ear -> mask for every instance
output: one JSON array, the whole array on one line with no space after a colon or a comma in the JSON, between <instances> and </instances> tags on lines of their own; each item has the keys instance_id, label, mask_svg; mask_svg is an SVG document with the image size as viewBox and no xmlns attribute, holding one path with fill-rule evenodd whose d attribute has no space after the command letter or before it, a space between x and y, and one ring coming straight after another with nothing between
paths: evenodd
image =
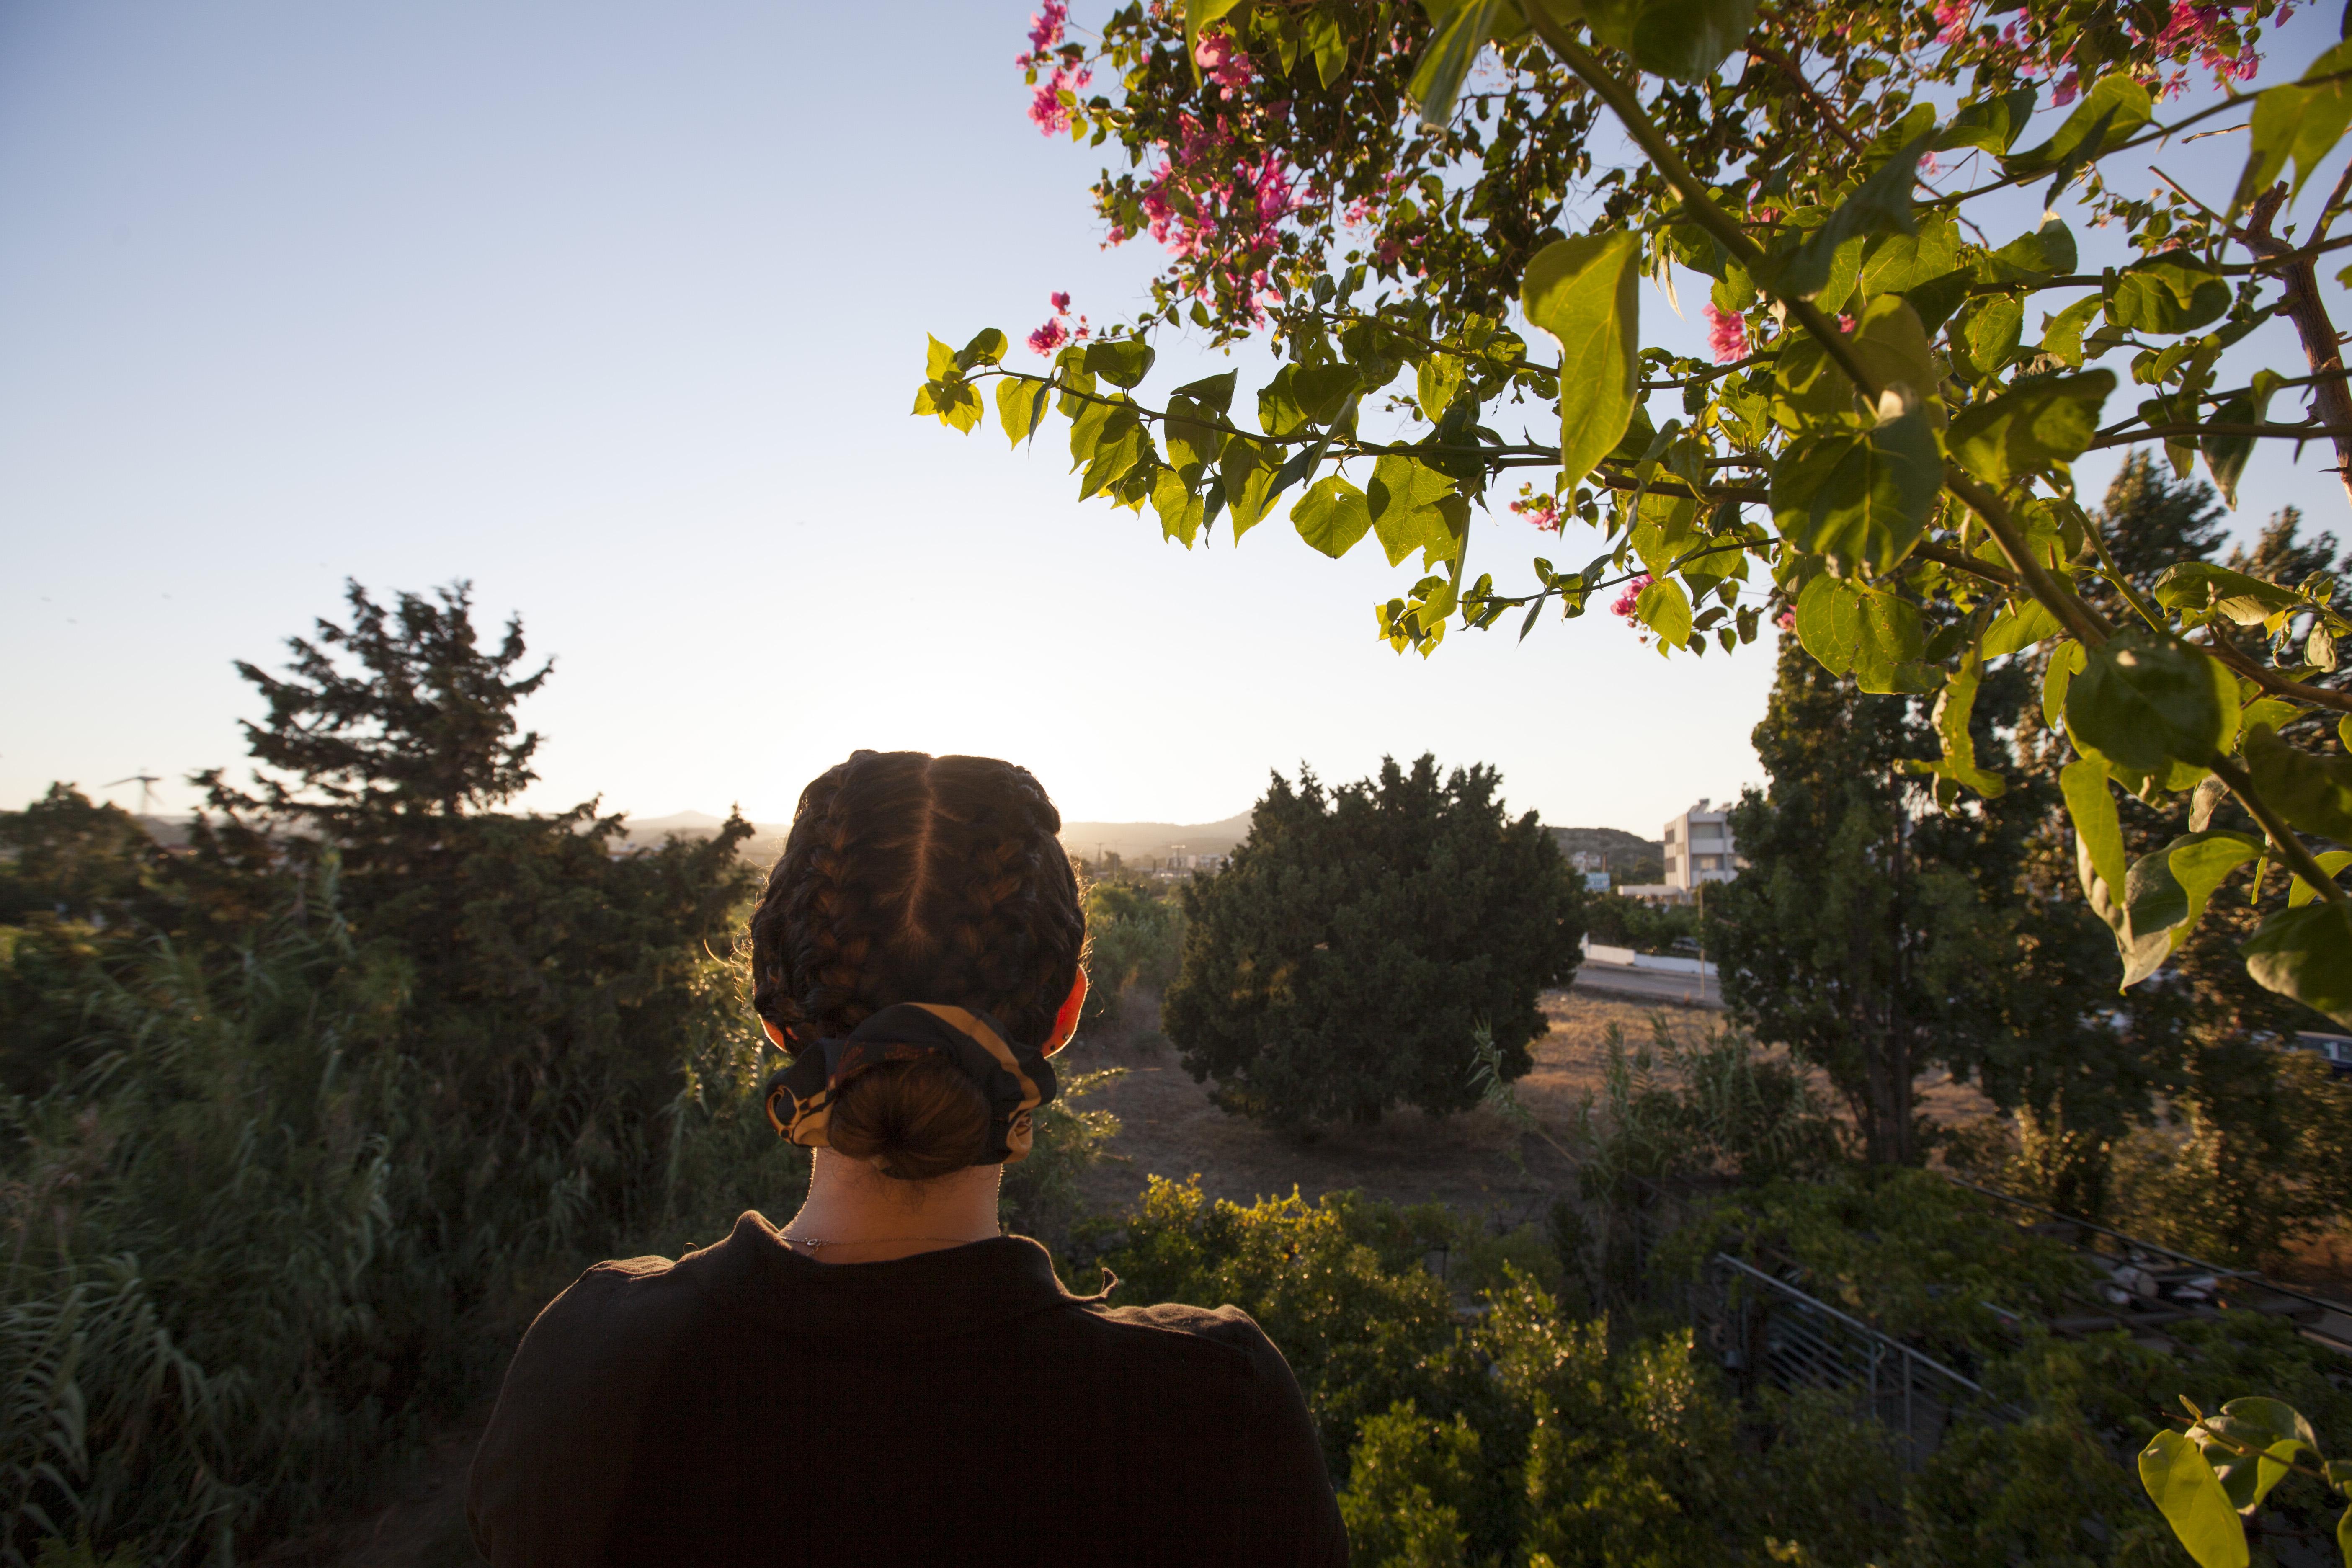
<instances>
[{"instance_id":1,"label":"ear","mask_svg":"<svg viewBox=\"0 0 2352 1568\"><path fill-rule=\"evenodd\" d=\"M1087 978L1082 964L1078 969L1069 992L1057 1012L1052 1035L1042 1048L1041 1055L1050 1057L1066 1045L1075 1034L1087 993Z\"/></svg>"},{"instance_id":2,"label":"ear","mask_svg":"<svg viewBox=\"0 0 2352 1568\"><path fill-rule=\"evenodd\" d=\"M791 1055L793 1048L785 1034L772 1022L763 1017L761 1021L769 1039L780 1050Z\"/></svg>"}]
</instances>

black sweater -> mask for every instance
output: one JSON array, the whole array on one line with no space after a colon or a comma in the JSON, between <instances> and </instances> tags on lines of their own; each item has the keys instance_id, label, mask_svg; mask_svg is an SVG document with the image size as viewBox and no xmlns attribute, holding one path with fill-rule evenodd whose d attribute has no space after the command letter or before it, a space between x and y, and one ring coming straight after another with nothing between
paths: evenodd
<instances>
[{"instance_id":1,"label":"black sweater","mask_svg":"<svg viewBox=\"0 0 2352 1568\"><path fill-rule=\"evenodd\" d=\"M793 1253L758 1213L745 1213L725 1242L672 1261L650 1257L595 1266L540 1314L517 1352L469 1477L468 1512L476 1543L496 1568L589 1568L589 1564L807 1564L821 1568L913 1564L1338 1565L1347 1561L1344 1535L1301 1394L1281 1354L1238 1309L1118 1308L1066 1292L1036 1243L1012 1237L874 1264L817 1264Z\"/></svg>"}]
</instances>

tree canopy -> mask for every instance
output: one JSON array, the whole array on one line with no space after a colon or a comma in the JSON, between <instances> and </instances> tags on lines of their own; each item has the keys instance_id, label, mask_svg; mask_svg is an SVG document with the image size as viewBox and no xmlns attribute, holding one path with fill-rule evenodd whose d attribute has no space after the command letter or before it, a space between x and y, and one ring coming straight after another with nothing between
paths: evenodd
<instances>
[{"instance_id":1,"label":"tree canopy","mask_svg":"<svg viewBox=\"0 0 2352 1568\"><path fill-rule=\"evenodd\" d=\"M1813 658L1872 692L1941 693L1938 756L1914 760L1947 810L2003 787L1975 756L1969 714L1989 664L2047 646L2043 705L2074 750L2065 785L2086 898L2115 934L2126 985L2159 968L2229 878L2281 863L2294 892L2242 945L2253 978L2352 1026L2352 900L2304 837L2352 840L2352 788L2329 731L2352 708L2330 676L2346 621L2330 576L2266 576L2210 563L2189 532L2149 541L2148 572L2130 570L2075 496L2072 466L2088 451L2140 446L2207 471L2228 503L2258 442L2327 442L2352 461L2352 406L2319 276L2352 176L2306 191L2352 120L2352 44L2264 72L2272 0L2223 8L2043 0L2009 8L1865 1L1769 9L1746 0L1192 0L1116 9L1087 43L1048 5L1024 54L1040 128L1118 149L1093 193L1113 244L1150 237L1168 253L1145 310L1099 331L1057 309L1028 342L1048 363L1017 367L1001 330L931 348L915 410L967 431L982 421L985 383L1016 445L1064 416L1081 496L1153 513L1166 536L1192 547L1223 523L1237 540L1285 501L1299 535L1335 558L1370 536L1412 584L1376 608L1380 636L1427 655L1452 626L1536 626L1612 600L1664 652L1730 651L1784 617ZM1538 558L1470 572L1468 517L1526 471L1514 509L1541 525L1597 527L1605 548L1580 567ZM2233 136L2245 161L2228 187L2136 198L2112 179L2127 157L2196 133ZM1258 338L1279 360L1249 403L1234 371L1146 396L1159 336L1189 325L1216 342ZM1706 279L1710 357L1662 347L1643 316L1642 281L1680 272ZM2191 831L2128 860L2117 826L2116 791L2143 797L2202 791ZM2274 318L2297 333L2309 373L2291 376L2229 352ZM2194 73L2225 89L2204 109L2168 110ZM2044 220L2012 236L2014 194L2038 193ZM2113 262L2086 267L2074 224L2099 228ZM2273 417L2282 396L2306 399L2305 417Z\"/></svg>"},{"instance_id":2,"label":"tree canopy","mask_svg":"<svg viewBox=\"0 0 2352 1568\"><path fill-rule=\"evenodd\" d=\"M1546 1028L1538 994L1567 980L1577 963L1584 899L1533 813L1506 818L1495 770L1479 765L1442 775L1427 754L1405 769L1390 758L1377 777L1329 790L1305 770L1296 786L1276 774L1227 869L1185 886L1182 968L1165 995L1164 1026L1195 1079L1214 1078L1222 1104L1279 1128L1304 1132L1328 1121L1370 1122L1402 1102L1439 1116L1476 1104L1479 1031L1486 1030L1502 1079L1520 1077L1533 1065L1528 1044Z\"/></svg>"}]
</instances>

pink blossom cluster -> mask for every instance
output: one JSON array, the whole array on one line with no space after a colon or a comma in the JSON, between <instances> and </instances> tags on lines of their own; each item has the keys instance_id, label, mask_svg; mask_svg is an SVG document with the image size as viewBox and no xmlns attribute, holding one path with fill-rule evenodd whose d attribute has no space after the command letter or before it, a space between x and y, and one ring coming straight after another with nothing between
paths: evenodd
<instances>
[{"instance_id":1,"label":"pink blossom cluster","mask_svg":"<svg viewBox=\"0 0 2352 1568\"><path fill-rule=\"evenodd\" d=\"M1228 32L1217 31L1202 35L1195 46L1194 58L1206 80L1218 86L1222 99L1230 101L1253 78L1253 64Z\"/></svg>"},{"instance_id":2,"label":"pink blossom cluster","mask_svg":"<svg viewBox=\"0 0 2352 1568\"><path fill-rule=\"evenodd\" d=\"M1069 131L1073 119L1072 110L1060 100L1065 89L1075 96L1091 84L1092 71L1059 58L1056 52L1064 41L1068 12L1067 0L1044 0L1041 11L1032 16L1029 34L1030 50L1015 58L1015 63L1029 73L1034 87L1027 115L1045 135L1059 135ZM1047 73L1039 80L1038 72Z\"/></svg>"},{"instance_id":3,"label":"pink blossom cluster","mask_svg":"<svg viewBox=\"0 0 2352 1568\"><path fill-rule=\"evenodd\" d=\"M1775 618L1775 625L1783 631L1793 631L1795 627L1795 616L1793 608L1783 608Z\"/></svg>"},{"instance_id":4,"label":"pink blossom cluster","mask_svg":"<svg viewBox=\"0 0 2352 1568\"><path fill-rule=\"evenodd\" d=\"M1160 142L1160 160L1140 198L1150 235L1181 261L1202 257L1216 261L1230 291L1263 320L1258 303L1269 286L1264 263L1276 247L1280 221L1301 204L1294 178L1278 153L1269 151L1254 158L1239 146L1223 121L1205 121L1185 114L1174 142ZM1114 229L1114 244L1128 237Z\"/></svg>"},{"instance_id":5,"label":"pink blossom cluster","mask_svg":"<svg viewBox=\"0 0 2352 1568\"><path fill-rule=\"evenodd\" d=\"M1715 362L1719 364L1734 363L1748 357L1752 353L1746 321L1742 315L1722 310L1711 302L1705 308L1705 317L1708 327L1710 349Z\"/></svg>"},{"instance_id":6,"label":"pink blossom cluster","mask_svg":"<svg viewBox=\"0 0 2352 1568\"><path fill-rule=\"evenodd\" d=\"M2260 53L2225 30L2233 0L2201 5L2192 0L2174 0L2164 26L2153 35L2140 34L2141 40L2160 56L2193 55L2196 63L2210 70L2218 86L2251 79L2259 69ZM2082 87L2080 71L2064 53L2052 58L2047 45L2034 36L2029 17L2014 18L1985 40L1985 52L2029 78L2046 73L2054 78L2052 107L2065 107L2076 100ZM1935 8L1938 42L1949 47L1968 39L1979 0L1942 0ZM2176 68L2168 75L2155 73L2145 79L2159 98L2172 96L2187 85L2188 70ZM2271 24L2282 27L2294 13L2294 4L2281 5Z\"/></svg>"},{"instance_id":7,"label":"pink blossom cluster","mask_svg":"<svg viewBox=\"0 0 2352 1568\"><path fill-rule=\"evenodd\" d=\"M2226 7L2220 5L2196 5L2185 0L2176 0L2167 24L2151 40L2156 50L2168 55L2186 50L2193 53L2198 63L2212 71L2217 87L2252 79L2259 68L2259 54L2250 47L2241 47L2234 55L2227 49L2221 30ZM2163 85L2166 97L2185 86L2186 71L2176 71ZM2282 26L2292 15L2293 5L2282 5L2273 25Z\"/></svg>"},{"instance_id":8,"label":"pink blossom cluster","mask_svg":"<svg viewBox=\"0 0 2352 1568\"><path fill-rule=\"evenodd\" d=\"M1634 616L1642 592L1651 585L1653 579L1647 574L1643 574L1628 582L1610 607L1612 614L1631 621Z\"/></svg>"},{"instance_id":9,"label":"pink blossom cluster","mask_svg":"<svg viewBox=\"0 0 2352 1568\"><path fill-rule=\"evenodd\" d=\"M1564 520L1556 499L1549 494L1533 495L1530 487L1524 487L1521 499L1509 503L1509 510L1539 530L1556 532L1562 531Z\"/></svg>"},{"instance_id":10,"label":"pink blossom cluster","mask_svg":"<svg viewBox=\"0 0 2352 1568\"><path fill-rule=\"evenodd\" d=\"M1087 318L1081 313L1072 324L1070 292L1055 291L1048 297L1055 314L1027 336L1027 343L1032 352L1042 356L1051 354L1066 342L1084 342L1091 333Z\"/></svg>"}]
</instances>

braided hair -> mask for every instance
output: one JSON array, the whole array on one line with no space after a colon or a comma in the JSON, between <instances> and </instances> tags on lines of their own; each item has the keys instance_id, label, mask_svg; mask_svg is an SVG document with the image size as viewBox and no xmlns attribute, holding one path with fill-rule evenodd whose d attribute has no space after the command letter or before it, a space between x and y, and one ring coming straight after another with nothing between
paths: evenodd
<instances>
[{"instance_id":1,"label":"braided hair","mask_svg":"<svg viewBox=\"0 0 2352 1568\"><path fill-rule=\"evenodd\" d=\"M859 751L808 784L751 924L755 1008L798 1048L822 1037L844 1036L881 1007L911 1001L962 1006L993 1015L1013 1039L1034 1046L1046 1039L1083 960L1085 926L1071 864L1058 839L1060 815L1028 771L992 758ZM834 1115L834 1148L861 1156L879 1138L884 1173L918 1178L969 1163L960 1138L913 1125L938 1121L936 1100L954 1089L945 1082L866 1138L886 1098L938 1075L875 1069L848 1084ZM987 1109L972 1089L982 1140Z\"/></svg>"}]
</instances>

